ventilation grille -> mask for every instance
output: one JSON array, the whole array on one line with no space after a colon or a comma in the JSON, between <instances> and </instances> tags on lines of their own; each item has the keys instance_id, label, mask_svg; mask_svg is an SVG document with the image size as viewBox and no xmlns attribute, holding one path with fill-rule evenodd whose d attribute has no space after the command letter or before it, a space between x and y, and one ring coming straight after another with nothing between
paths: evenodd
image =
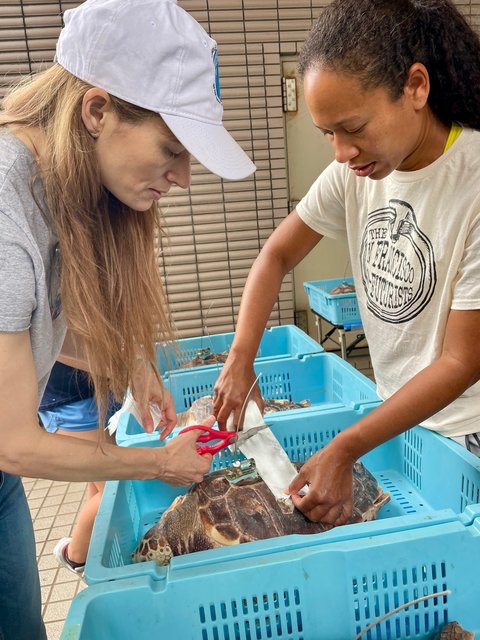
<instances>
[{"instance_id":1,"label":"ventilation grille","mask_svg":"<svg viewBox=\"0 0 480 640\"><path fill-rule=\"evenodd\" d=\"M324 429L318 432L312 431L307 433L303 432L290 434L281 438L281 444L290 459L294 462L304 462L309 459L312 455L324 447L340 432L340 429Z\"/></svg>"},{"instance_id":2,"label":"ventilation grille","mask_svg":"<svg viewBox=\"0 0 480 640\"><path fill-rule=\"evenodd\" d=\"M284 370L278 373L266 374L262 370L262 376L260 379L260 384L263 396L270 399L285 399L292 400L292 388L290 378L290 374L288 370Z\"/></svg>"},{"instance_id":3,"label":"ventilation grille","mask_svg":"<svg viewBox=\"0 0 480 640\"><path fill-rule=\"evenodd\" d=\"M352 588L355 614L356 632L358 633L376 619L404 604L423 596L447 590L446 562L440 562L399 569L362 575L352 579ZM364 635L365 640L406 640L412 638L425 637L425 633L433 632L448 621L447 601L446 596L439 596L415 604L383 621Z\"/></svg>"},{"instance_id":4,"label":"ventilation grille","mask_svg":"<svg viewBox=\"0 0 480 640\"><path fill-rule=\"evenodd\" d=\"M419 509L423 511L424 503L417 503L418 507L415 507L411 500L407 498L404 492L399 488L399 484L396 482L397 478L392 479L384 474L378 474L378 480L384 491L390 493L391 497L398 505L401 509L402 515L416 513ZM389 507L387 506L386 510L388 513Z\"/></svg>"},{"instance_id":5,"label":"ventilation grille","mask_svg":"<svg viewBox=\"0 0 480 640\"><path fill-rule=\"evenodd\" d=\"M281 638L287 640L307 640L303 634L303 626L300 591L296 588L291 588L281 591L276 591L205 605L199 606L199 617L202 628L201 640L265 640L271 638Z\"/></svg>"},{"instance_id":6,"label":"ventilation grille","mask_svg":"<svg viewBox=\"0 0 480 640\"><path fill-rule=\"evenodd\" d=\"M480 503L480 487L478 483L474 481L470 478L463 474L462 475L461 483L460 500L460 511L463 511L468 505Z\"/></svg>"},{"instance_id":7,"label":"ventilation grille","mask_svg":"<svg viewBox=\"0 0 480 640\"><path fill-rule=\"evenodd\" d=\"M409 430L404 435L404 451L403 470L404 474L418 490L422 490L422 464L423 440L417 431Z\"/></svg>"},{"instance_id":8,"label":"ventilation grille","mask_svg":"<svg viewBox=\"0 0 480 640\"><path fill-rule=\"evenodd\" d=\"M187 410L192 406L193 402L203 396L209 395L213 395L214 382L213 381L209 383L202 383L186 386L183 389L183 406L181 410L178 406L177 411L183 410Z\"/></svg>"}]
</instances>

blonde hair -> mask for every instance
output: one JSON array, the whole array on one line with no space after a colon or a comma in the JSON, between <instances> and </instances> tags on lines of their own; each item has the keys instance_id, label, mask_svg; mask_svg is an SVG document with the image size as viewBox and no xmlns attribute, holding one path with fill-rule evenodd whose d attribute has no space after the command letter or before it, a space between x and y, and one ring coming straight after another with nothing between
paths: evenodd
<instances>
[{"instance_id":1,"label":"blonde hair","mask_svg":"<svg viewBox=\"0 0 480 640\"><path fill-rule=\"evenodd\" d=\"M162 232L159 209L155 204L146 212L134 211L119 201L102 186L95 152L95 143L82 121L81 110L83 96L90 86L69 73L57 63L46 71L24 80L5 97L0 115L0 126L39 127L46 137L45 167L43 159L39 175L44 187L48 209L46 215L58 238L61 257L61 300L68 327L82 338L86 358L95 390L101 419L105 414L108 390L120 401L128 385L136 393L132 376L140 359L158 375L155 354L155 341L173 338L172 330L155 249L155 238ZM158 115L112 97L112 102L120 120L136 123Z\"/></svg>"}]
</instances>

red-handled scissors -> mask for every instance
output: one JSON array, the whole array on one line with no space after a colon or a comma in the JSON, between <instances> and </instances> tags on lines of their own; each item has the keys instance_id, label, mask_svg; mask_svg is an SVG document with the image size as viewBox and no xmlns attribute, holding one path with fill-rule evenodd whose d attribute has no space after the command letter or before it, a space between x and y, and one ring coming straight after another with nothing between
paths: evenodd
<instances>
[{"instance_id":1,"label":"red-handled scissors","mask_svg":"<svg viewBox=\"0 0 480 640\"><path fill-rule=\"evenodd\" d=\"M264 423L260 425L239 433L235 431L223 431L203 425L193 425L186 427L179 431L178 435L194 430L200 430L206 432L197 438L197 442L204 443L216 440L220 441L215 444L201 446L197 447L197 452L201 455L208 453L213 455L225 448L236 442L237 446L241 444L264 429L272 425Z\"/></svg>"}]
</instances>

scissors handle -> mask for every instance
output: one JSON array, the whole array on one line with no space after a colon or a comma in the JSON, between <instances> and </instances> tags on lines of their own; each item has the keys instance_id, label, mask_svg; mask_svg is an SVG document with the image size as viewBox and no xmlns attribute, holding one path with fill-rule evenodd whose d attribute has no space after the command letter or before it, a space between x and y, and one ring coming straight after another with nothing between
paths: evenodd
<instances>
[{"instance_id":1,"label":"scissors handle","mask_svg":"<svg viewBox=\"0 0 480 640\"><path fill-rule=\"evenodd\" d=\"M206 432L197 438L197 442L207 443L213 440L220 440L216 443L211 445L206 445L197 447L197 453L201 455L208 453L214 455L234 442L237 437L237 433L229 431L222 431L203 425L192 425L182 429L179 433L179 435L193 430L201 430Z\"/></svg>"}]
</instances>

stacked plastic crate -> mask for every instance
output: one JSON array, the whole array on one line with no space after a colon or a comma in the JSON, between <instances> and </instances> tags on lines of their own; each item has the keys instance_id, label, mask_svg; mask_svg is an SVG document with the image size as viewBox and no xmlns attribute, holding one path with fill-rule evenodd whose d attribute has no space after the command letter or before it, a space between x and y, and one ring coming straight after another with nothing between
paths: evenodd
<instances>
[{"instance_id":1,"label":"stacked plastic crate","mask_svg":"<svg viewBox=\"0 0 480 640\"><path fill-rule=\"evenodd\" d=\"M361 326L361 320L356 293L353 291L332 294L331 291L343 285L349 285L353 286L354 282L352 277L347 277L340 279L334 279L310 281L304 282L304 288L309 300L310 308L329 322L334 325L340 325L347 329Z\"/></svg>"},{"instance_id":2,"label":"stacked plastic crate","mask_svg":"<svg viewBox=\"0 0 480 640\"><path fill-rule=\"evenodd\" d=\"M295 402L307 400L311 403L311 408L294 410L305 411L347 407L354 410L364 405L379 402L374 383L353 367L333 354L327 354L315 340L294 325L282 325L265 330L255 360L255 372L260 375L259 384L263 396L268 399L284 399ZM157 356L160 370L165 372L163 379L165 387L172 394L177 412L188 410L192 403L203 396L212 395L222 364L214 364L183 368L191 359L207 350L212 354L226 352L233 341L233 332L180 340L175 344L157 345ZM158 434L146 434L141 426L131 414L124 414L119 421L116 437L117 444L128 445L132 438L143 441L158 440ZM281 419L285 411L277 414L269 414L268 421Z\"/></svg>"},{"instance_id":3,"label":"stacked plastic crate","mask_svg":"<svg viewBox=\"0 0 480 640\"><path fill-rule=\"evenodd\" d=\"M418 426L375 449L361 459L392 498L382 509L376 521L343 526L321 534L287 536L175 557L167 568L148 562L135 565L130 556L138 541L183 490L157 481L108 482L94 529L85 575L89 586L73 600L61 640L148 639L155 637L212 640L264 640L272 638L295 640L352 640L378 618L413 600L422 599L379 623L360 637L381 640L428 639L446 622L455 619L480 634L478 607L480 584L476 574L480 559L480 465L477 459L458 445ZM378 403L373 383L339 357L321 352L317 344L296 328L277 327L265 334L263 345L280 329L284 346L275 353L261 349L255 364L264 396L312 400L312 407L270 415L272 430L292 460L302 462L328 443L336 434L374 409ZM218 371L216 365L193 370L171 371L164 377L180 412L199 396L211 393ZM157 436L137 433L131 417L123 424L123 446L162 446ZM215 469L232 463L231 453L223 451L214 458ZM292 333L301 339L301 352L285 354ZM306 353L306 345L317 348L317 353Z\"/></svg>"}]
</instances>

